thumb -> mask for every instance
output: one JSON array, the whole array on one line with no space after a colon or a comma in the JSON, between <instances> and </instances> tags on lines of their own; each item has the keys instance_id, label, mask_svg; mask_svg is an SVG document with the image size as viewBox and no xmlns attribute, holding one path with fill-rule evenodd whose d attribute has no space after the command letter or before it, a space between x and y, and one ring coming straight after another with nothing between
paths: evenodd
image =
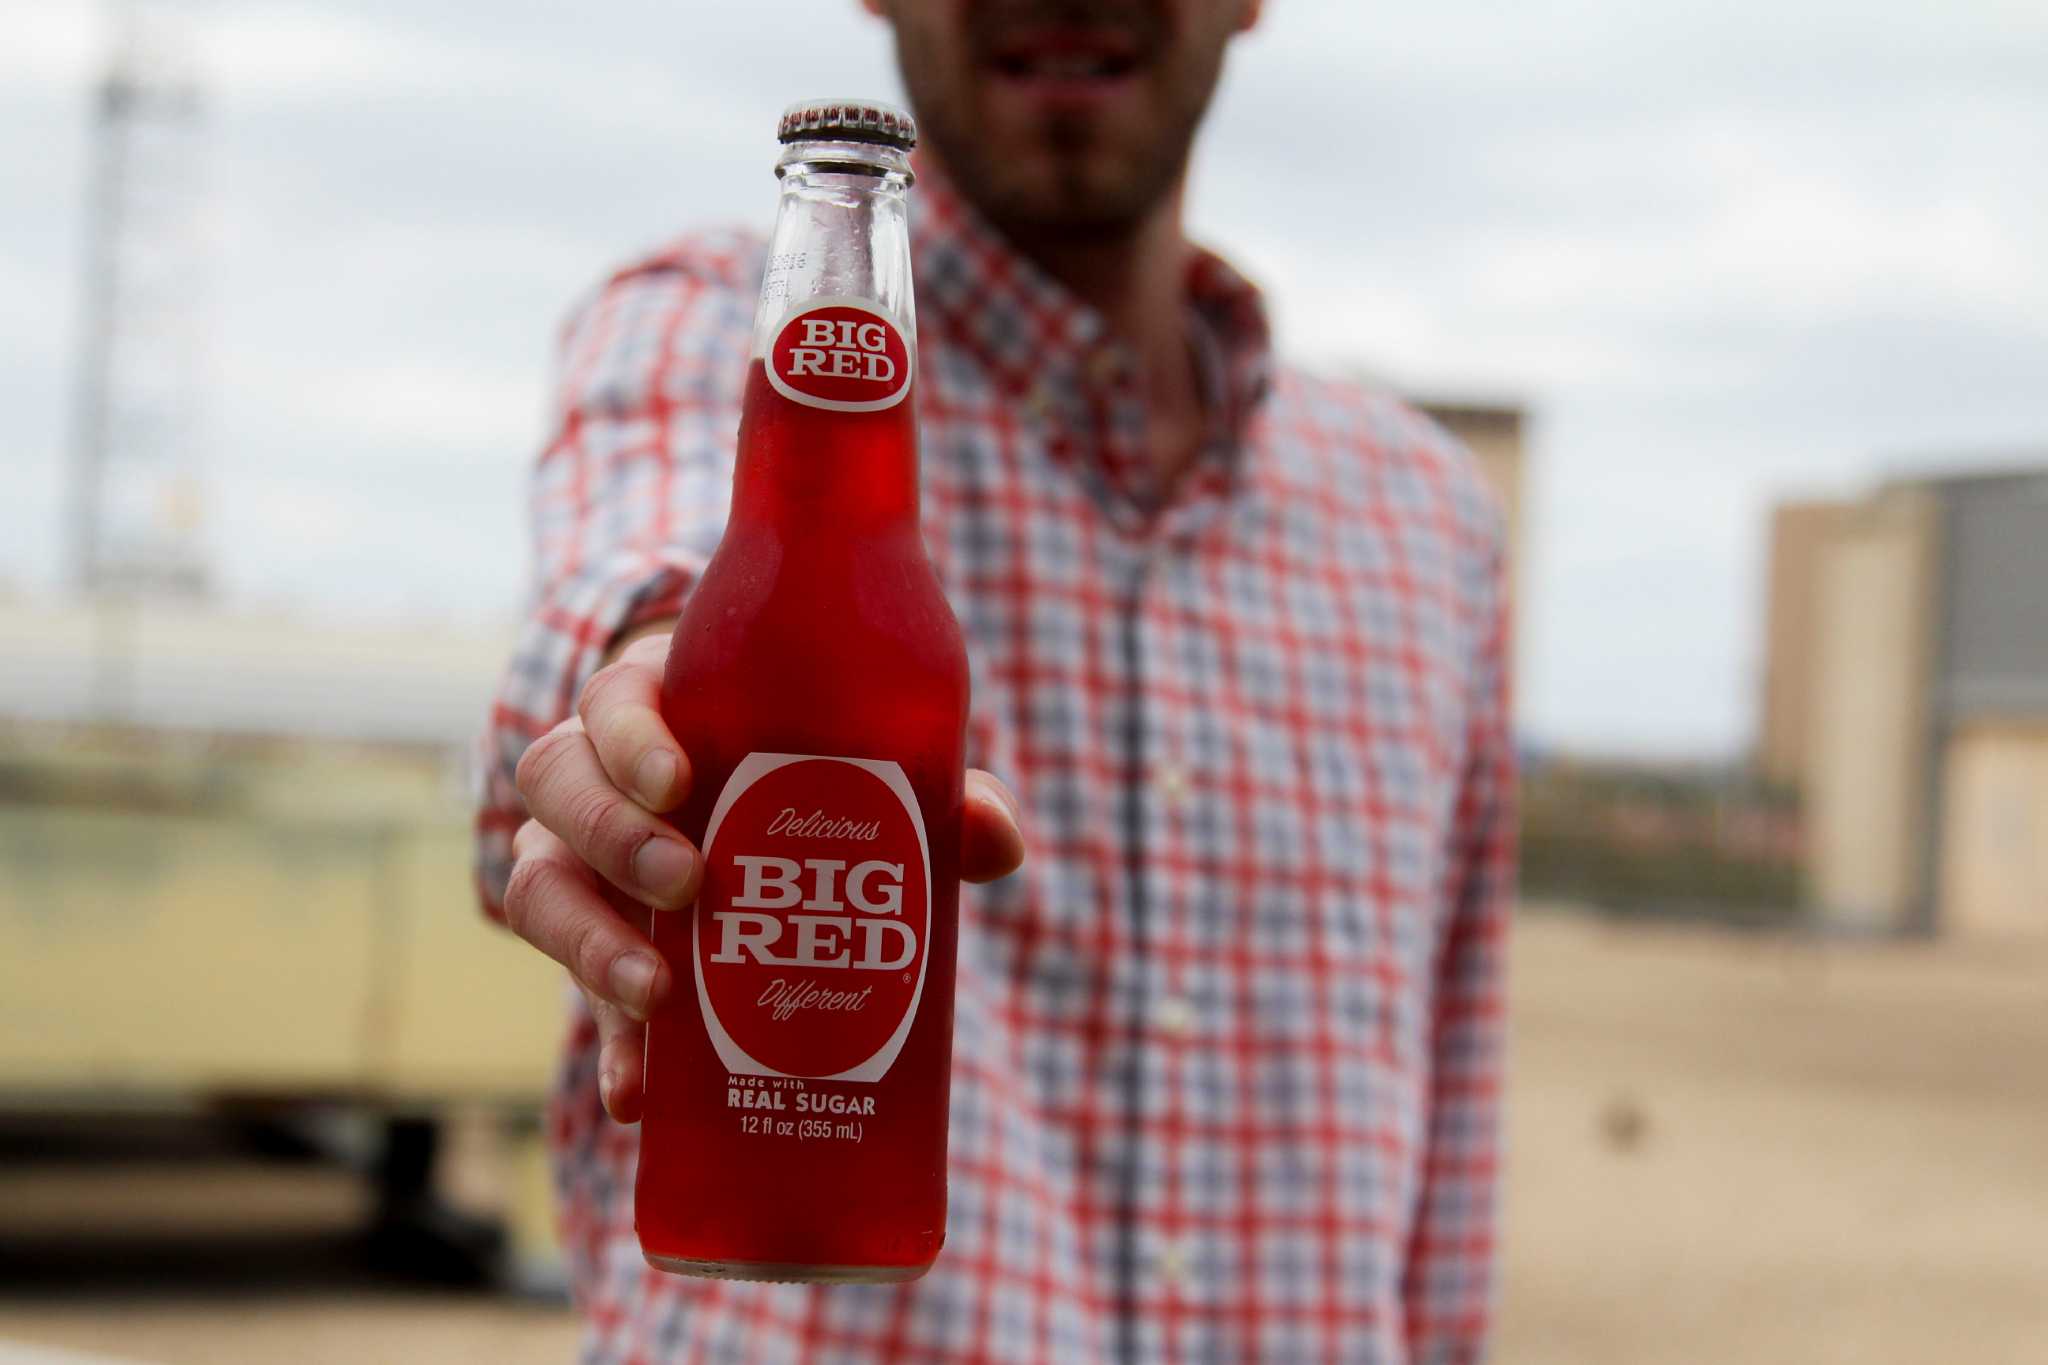
<instances>
[{"instance_id":1,"label":"thumb","mask_svg":"<svg viewBox=\"0 0 2048 1365\"><path fill-rule=\"evenodd\" d=\"M979 769L968 769L965 781L965 807L962 825L961 876L969 882L988 882L1008 875L1022 864L1024 853L1019 804L1007 787L990 773Z\"/></svg>"}]
</instances>

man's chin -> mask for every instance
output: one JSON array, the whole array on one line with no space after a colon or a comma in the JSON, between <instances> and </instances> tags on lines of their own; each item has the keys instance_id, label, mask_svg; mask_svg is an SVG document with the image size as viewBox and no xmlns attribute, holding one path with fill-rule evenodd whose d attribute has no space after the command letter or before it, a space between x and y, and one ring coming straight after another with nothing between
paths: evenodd
<instances>
[{"instance_id":1,"label":"man's chin","mask_svg":"<svg viewBox=\"0 0 2048 1365\"><path fill-rule=\"evenodd\" d=\"M996 226L1021 233L1085 236L1114 236L1131 233L1158 205L1171 184L1152 186L1149 178L1113 159L1053 156L1033 159L1033 164L991 168L982 185L962 184L961 189Z\"/></svg>"}]
</instances>

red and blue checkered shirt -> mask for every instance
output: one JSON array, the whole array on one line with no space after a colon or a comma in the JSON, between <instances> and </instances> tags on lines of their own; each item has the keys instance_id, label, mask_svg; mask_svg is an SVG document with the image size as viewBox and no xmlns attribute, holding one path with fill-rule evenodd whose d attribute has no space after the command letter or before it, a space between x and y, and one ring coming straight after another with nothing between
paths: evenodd
<instances>
[{"instance_id":1,"label":"red and blue checkered shirt","mask_svg":"<svg viewBox=\"0 0 2048 1365\"><path fill-rule=\"evenodd\" d=\"M974 686L969 760L1004 777L1021 799L1028 858L1019 874L962 894L946 1248L927 1277L910 1285L817 1287L686 1280L646 1269L631 1224L637 1129L611 1124L597 1100L595 1029L578 1007L549 1121L565 1243L591 1361L1473 1361L1483 1351L1494 1259L1505 931L1511 883L1512 799L1502 528L1471 458L1396 399L1274 368L1258 294L1215 256L1194 259L1185 297L1212 426L1196 466L1163 497L1154 482L1133 355L1092 311L1040 273L927 174L914 203L923 512L927 542L967 637ZM579 688L621 631L673 613L720 538L764 245L737 234L692 236L614 275L565 330L558 420L532 485L539 589L485 736L480 885L495 912L522 812L512 773L526 744L571 711Z\"/></svg>"}]
</instances>

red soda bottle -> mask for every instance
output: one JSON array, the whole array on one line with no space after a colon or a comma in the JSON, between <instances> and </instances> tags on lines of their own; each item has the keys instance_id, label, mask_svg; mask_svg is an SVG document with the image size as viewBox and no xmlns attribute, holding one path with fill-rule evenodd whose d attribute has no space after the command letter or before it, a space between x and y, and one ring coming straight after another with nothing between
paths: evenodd
<instances>
[{"instance_id":1,"label":"red soda bottle","mask_svg":"<svg viewBox=\"0 0 2048 1365\"><path fill-rule=\"evenodd\" d=\"M754 330L729 522L674 631L661 705L694 770L692 795L675 820L704 853L702 892L691 912L655 915L654 940L677 972L680 989L650 1024L635 1224L646 1259L660 1269L721 1278L898 1282L924 1273L944 1241L947 1120L968 677L963 641L921 541L913 391L916 345L906 214L914 127L907 113L866 101L795 105L781 120L780 203Z\"/></svg>"}]
</instances>

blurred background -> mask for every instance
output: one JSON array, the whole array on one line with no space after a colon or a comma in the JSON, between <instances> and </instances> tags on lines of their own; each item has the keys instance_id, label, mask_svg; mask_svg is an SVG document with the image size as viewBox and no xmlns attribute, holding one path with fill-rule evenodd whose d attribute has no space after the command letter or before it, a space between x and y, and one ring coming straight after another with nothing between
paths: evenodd
<instances>
[{"instance_id":1,"label":"blurred background","mask_svg":"<svg viewBox=\"0 0 2048 1365\"><path fill-rule=\"evenodd\" d=\"M1427 405L1478 452L1515 516L1527 834L1513 986L1512 1147L1500 1360L1526 1362L2048 1360L2048 435L2048 7L1995 0L1443 2L1420 8L1277 0L1235 51L1194 172L1194 223L1267 288L1284 351L1307 365L1388 383ZM799 95L898 91L884 32L846 0L766 19L743 5L522 6L459 0L13 1L0 55L0 1217L0 1361L563 1360L575 1336L551 1242L537 1120L563 1008L555 972L475 919L468 886L466 747L505 654L524 588L523 476L540 438L554 325L611 264L692 224L769 222L773 115Z\"/></svg>"}]
</instances>

